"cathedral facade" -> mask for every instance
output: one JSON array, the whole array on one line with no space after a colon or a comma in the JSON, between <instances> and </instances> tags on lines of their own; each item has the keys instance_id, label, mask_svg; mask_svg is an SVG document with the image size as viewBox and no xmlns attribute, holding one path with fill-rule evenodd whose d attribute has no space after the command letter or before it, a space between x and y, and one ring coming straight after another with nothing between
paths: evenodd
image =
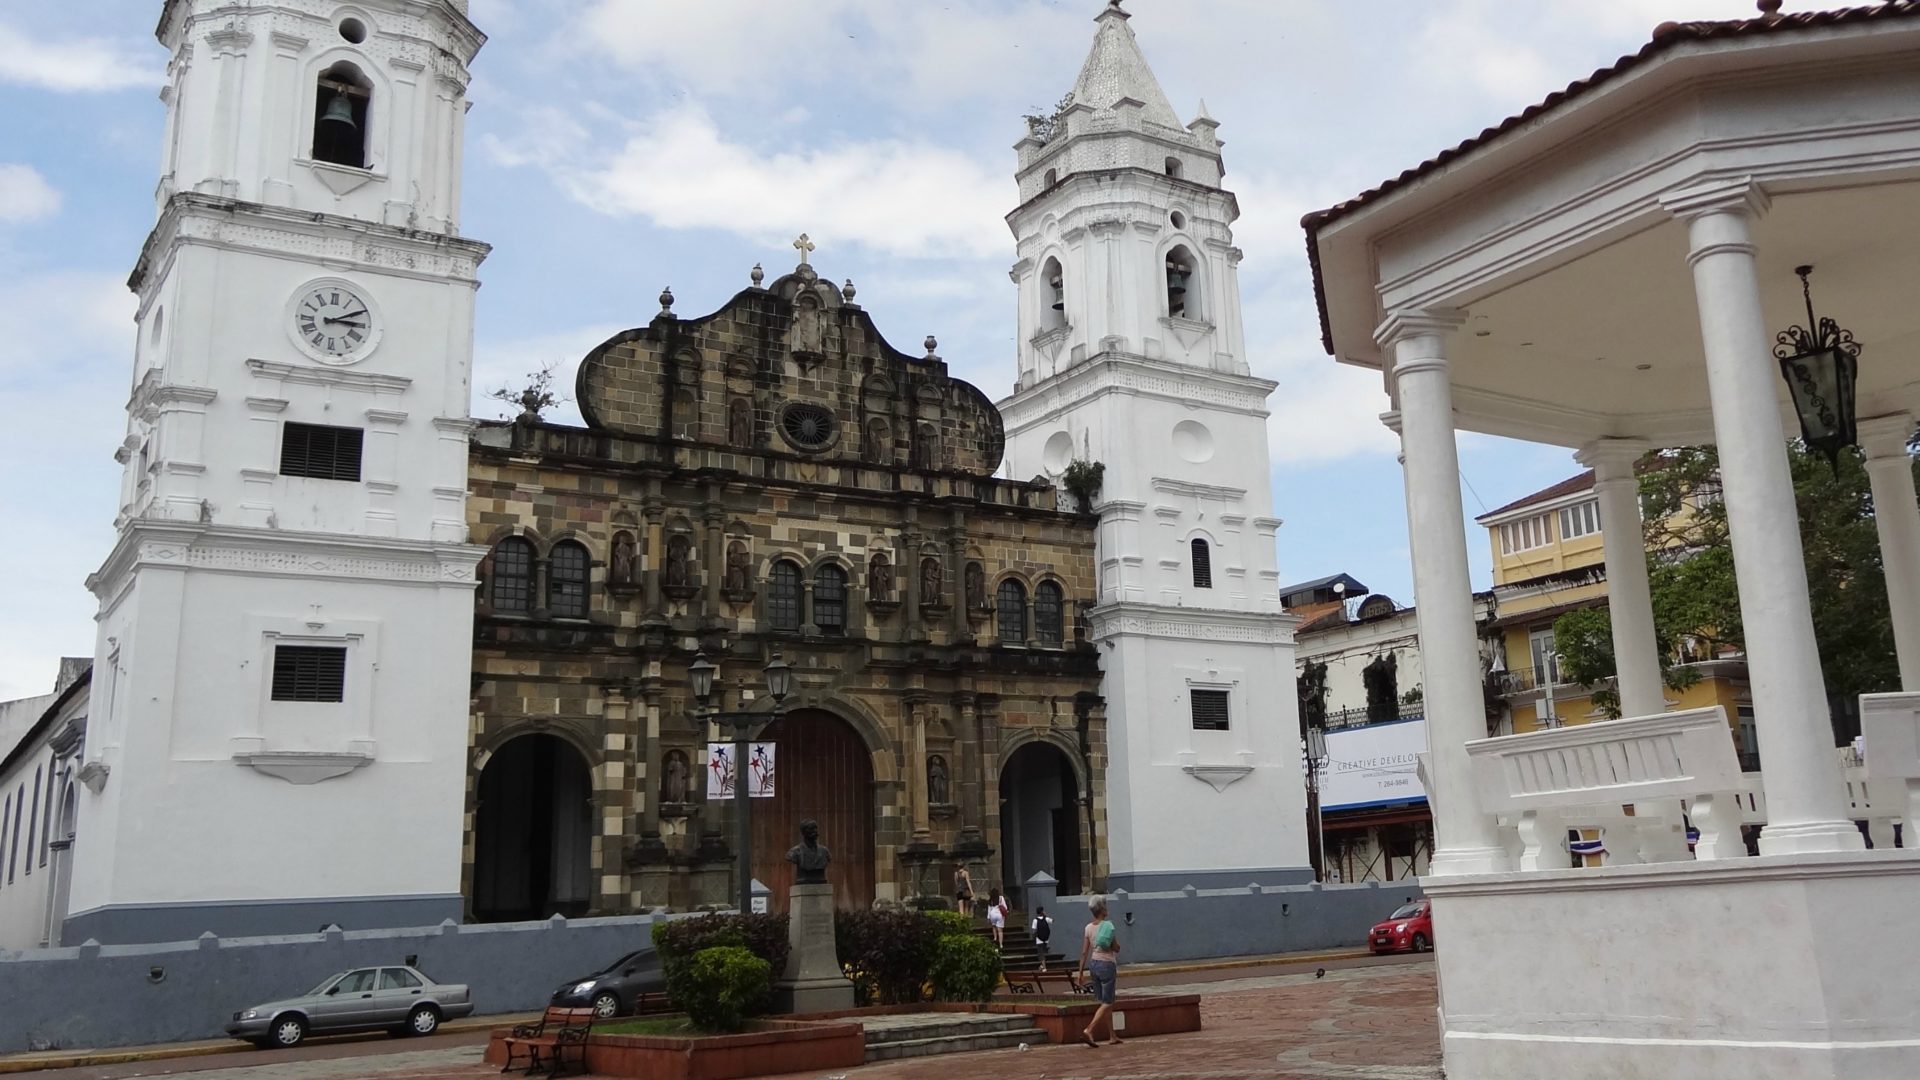
<instances>
[{"instance_id":1,"label":"cathedral facade","mask_svg":"<svg viewBox=\"0 0 1920 1080\"><path fill-rule=\"evenodd\" d=\"M715 313L684 319L669 310L596 348L580 365L576 388L585 428L552 426L530 414L477 432L470 457L469 528L486 548L477 603L466 885L471 918L494 919L722 905L737 893L734 808L709 764L709 746L730 736L704 720L687 674L697 654L720 666L716 684L726 709L764 713L777 762L772 797L751 799L752 871L781 910L791 869L781 858L801 817L820 820L842 906L951 898L954 866L965 863L981 892L1047 871L1071 889L1104 876L1105 742L1099 666L1085 629L1094 587L1094 521L1050 485L994 479L1006 441L998 411L978 389L950 375L928 338L924 357L895 350L846 287L819 278L803 253L795 272L742 291ZM793 669L793 688L775 717L760 671L776 655Z\"/></svg>"}]
</instances>

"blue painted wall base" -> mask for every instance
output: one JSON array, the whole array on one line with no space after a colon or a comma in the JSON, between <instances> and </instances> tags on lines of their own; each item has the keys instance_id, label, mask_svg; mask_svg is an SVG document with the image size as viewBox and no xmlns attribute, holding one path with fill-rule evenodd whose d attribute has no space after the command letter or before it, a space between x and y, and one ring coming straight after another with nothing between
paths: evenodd
<instances>
[{"instance_id":1,"label":"blue painted wall base","mask_svg":"<svg viewBox=\"0 0 1920 1080\"><path fill-rule=\"evenodd\" d=\"M1424 895L1417 880L1328 885L1316 884L1204 889L1190 886L1179 890L1138 893L1117 890L1106 898L1122 944L1121 964L1196 960L1366 946L1367 931L1403 903ZM1088 897L1031 895L1030 902L1046 906L1054 922L1054 949L1076 961L1088 915Z\"/></svg>"}]
</instances>

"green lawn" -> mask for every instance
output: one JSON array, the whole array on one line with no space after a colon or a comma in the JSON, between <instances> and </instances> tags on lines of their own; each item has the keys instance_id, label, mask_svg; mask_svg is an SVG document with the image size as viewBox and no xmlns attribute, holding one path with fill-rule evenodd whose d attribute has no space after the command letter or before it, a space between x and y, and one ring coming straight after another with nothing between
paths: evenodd
<instances>
[{"instance_id":1,"label":"green lawn","mask_svg":"<svg viewBox=\"0 0 1920 1080\"><path fill-rule=\"evenodd\" d=\"M686 1036L698 1034L685 1016L656 1017L627 1019L604 1024L596 1024L593 1029L595 1034L655 1036Z\"/></svg>"}]
</instances>

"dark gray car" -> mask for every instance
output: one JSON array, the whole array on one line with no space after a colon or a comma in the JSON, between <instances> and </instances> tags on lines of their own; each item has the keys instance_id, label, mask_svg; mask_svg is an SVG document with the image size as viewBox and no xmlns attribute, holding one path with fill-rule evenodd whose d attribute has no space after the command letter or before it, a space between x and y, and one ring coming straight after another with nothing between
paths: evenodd
<instances>
[{"instance_id":1,"label":"dark gray car","mask_svg":"<svg viewBox=\"0 0 1920 1080\"><path fill-rule=\"evenodd\" d=\"M462 1018L472 1014L473 1005L467 985L439 985L408 965L359 968L328 977L306 995L254 1006L234 1013L225 1029L230 1036L268 1047L294 1047L311 1034L385 1030L397 1035L431 1035L443 1020Z\"/></svg>"}]
</instances>

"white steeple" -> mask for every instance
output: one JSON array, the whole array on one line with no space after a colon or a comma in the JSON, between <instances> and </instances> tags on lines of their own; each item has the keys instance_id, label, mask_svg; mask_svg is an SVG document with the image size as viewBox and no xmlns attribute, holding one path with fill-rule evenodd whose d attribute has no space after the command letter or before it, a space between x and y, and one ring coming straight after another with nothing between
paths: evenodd
<instances>
[{"instance_id":1,"label":"white steeple","mask_svg":"<svg viewBox=\"0 0 1920 1080\"><path fill-rule=\"evenodd\" d=\"M458 916L476 548L467 545L465 502L474 296L487 245L458 236L459 177L469 64L484 40L458 0L300 0L299 4L167 0L155 33L170 55L159 215L129 282L139 299L115 545L89 583L101 604L86 757L105 781L81 793L67 941L176 940L214 933L307 931L325 922L362 926L425 925ZM404 830L392 827L395 806L418 812Z\"/></svg>"},{"instance_id":2,"label":"white steeple","mask_svg":"<svg viewBox=\"0 0 1920 1080\"><path fill-rule=\"evenodd\" d=\"M1280 609L1265 400L1277 384L1249 375L1232 230L1238 203L1224 188L1218 123L1205 108L1182 128L1116 0L1099 13L1094 43L1069 101L1053 116L1030 118L1028 134L1017 143L1019 204L1006 218L1017 240L1018 378L1013 395L1001 403L1010 476L1060 478L1075 459L1104 464L1098 511L1099 605L1091 615L1091 636L1101 643L1108 707L1111 887L1138 890L1309 879L1293 660L1293 618ZM1258 824L1253 833L1219 827L1224 820Z\"/></svg>"}]
</instances>

